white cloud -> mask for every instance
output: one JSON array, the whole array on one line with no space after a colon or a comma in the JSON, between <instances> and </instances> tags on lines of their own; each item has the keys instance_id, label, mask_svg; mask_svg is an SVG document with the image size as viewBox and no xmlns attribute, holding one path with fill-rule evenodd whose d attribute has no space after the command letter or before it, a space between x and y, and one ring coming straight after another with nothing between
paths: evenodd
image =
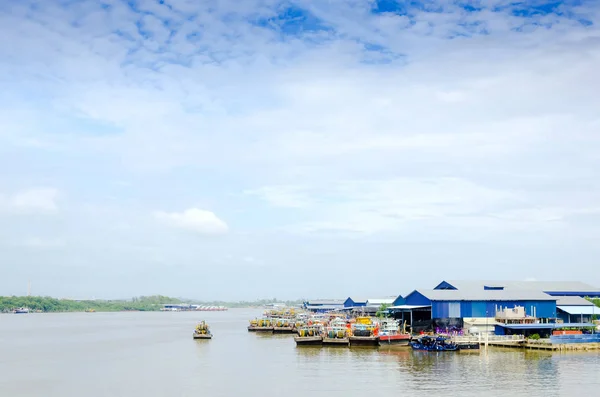
<instances>
[{"instance_id":1,"label":"white cloud","mask_svg":"<svg viewBox=\"0 0 600 397\"><path fill-rule=\"evenodd\" d=\"M0 46L0 165L3 187L48 183L69 192L69 207L49 196L5 194L0 200L0 211L15 213L64 211L60 221L13 217L2 228L20 231L23 236L62 232L77 234L81 258L93 258L103 265L125 256L94 248L121 245L131 250L128 262L142 266L153 257L169 262L188 238L178 235L175 243L147 226L154 221L206 234L226 232L228 226L211 212L159 212L153 220L148 216L154 208L174 208L204 198L200 208L219 208L235 216L236 232L224 239L207 239L201 248L222 259L223 252L234 252L233 263L250 265L243 257L257 254L268 263L306 262L303 241L327 244L327 254L358 265L357 251L392 262L404 251L395 244L382 248L376 244L401 237L454 242L457 237L474 236L487 243L512 244L537 263L549 263L539 257L559 258L561 247L579 247L561 258L597 258L594 237L600 232L596 209L600 200L600 147L598 110L600 106L600 21L598 4L563 5L560 14L515 17L512 9L527 6L499 0L478 3L481 11L468 13L458 2L429 2L404 15L374 14L372 0L294 1L295 16L303 7L315 16L285 21L285 1L263 0L205 2L189 0L138 0L134 7L117 0L84 3L22 0L0 15L0 32L6 45ZM202 254L186 249L186 260L195 265ZM355 253L348 253L347 235L356 236ZM500 255L507 264L518 250L506 249ZM257 251L253 245L266 240L268 249ZM304 25L316 19L323 31ZM316 266L329 255L309 259ZM452 245L447 256L463 254ZM30 259L19 256L14 263L31 263ZM528 234L537 245L523 244ZM83 205L95 208L81 215ZM373 241L370 249L358 242ZM572 244L549 244L571 239Z\"/></svg>"},{"instance_id":2,"label":"white cloud","mask_svg":"<svg viewBox=\"0 0 600 397\"><path fill-rule=\"evenodd\" d=\"M58 211L58 206L59 190L52 188L34 188L25 190L9 195L0 195L0 211L16 214L52 214Z\"/></svg>"},{"instance_id":3,"label":"white cloud","mask_svg":"<svg viewBox=\"0 0 600 397\"><path fill-rule=\"evenodd\" d=\"M195 208L191 208L181 212L172 212L172 213L160 211L156 212L155 215L156 219L170 226L206 235L218 235L227 233L228 227L226 223L220 219L212 212Z\"/></svg>"}]
</instances>

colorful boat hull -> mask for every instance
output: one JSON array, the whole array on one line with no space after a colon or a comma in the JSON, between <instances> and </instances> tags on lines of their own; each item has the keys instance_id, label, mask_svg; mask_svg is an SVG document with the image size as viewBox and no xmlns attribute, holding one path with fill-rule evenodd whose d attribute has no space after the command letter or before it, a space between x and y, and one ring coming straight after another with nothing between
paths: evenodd
<instances>
[{"instance_id":1,"label":"colorful boat hull","mask_svg":"<svg viewBox=\"0 0 600 397\"><path fill-rule=\"evenodd\" d=\"M407 334L397 334L393 335L379 335L379 344L382 346L394 345L395 346L408 346L411 340L411 336Z\"/></svg>"}]
</instances>

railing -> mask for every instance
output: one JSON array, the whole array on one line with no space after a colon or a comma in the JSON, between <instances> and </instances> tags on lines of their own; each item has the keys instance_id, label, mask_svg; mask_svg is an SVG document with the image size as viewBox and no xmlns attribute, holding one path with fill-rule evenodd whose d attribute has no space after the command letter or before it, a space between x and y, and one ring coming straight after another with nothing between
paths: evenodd
<instances>
[{"instance_id":1,"label":"railing","mask_svg":"<svg viewBox=\"0 0 600 397\"><path fill-rule=\"evenodd\" d=\"M456 343L473 343L480 342L485 343L485 341L490 342L518 342L526 340L523 335L487 335L483 335L471 336L456 336L452 337L452 341Z\"/></svg>"}]
</instances>

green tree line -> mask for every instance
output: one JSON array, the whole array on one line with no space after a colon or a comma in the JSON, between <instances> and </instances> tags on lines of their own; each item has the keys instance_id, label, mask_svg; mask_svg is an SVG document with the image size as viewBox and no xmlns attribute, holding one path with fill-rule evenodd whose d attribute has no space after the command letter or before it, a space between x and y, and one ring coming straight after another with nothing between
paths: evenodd
<instances>
[{"instance_id":1,"label":"green tree line","mask_svg":"<svg viewBox=\"0 0 600 397\"><path fill-rule=\"evenodd\" d=\"M274 303L283 303L290 306L298 304L302 302L301 300L293 301L279 301L276 299L263 299L255 301L241 301L237 302L215 301L199 301L185 300L159 295L147 296L135 297L129 300L83 300L79 301L66 299L58 299L50 297L26 296L16 297L18 296L0 296L0 312L10 312L18 308L25 307L33 311L50 312L82 312L88 310L93 310L99 312L136 311L158 311L165 304L173 303L178 304L184 303L211 306L223 306L231 308L252 307L262 306Z\"/></svg>"},{"instance_id":2,"label":"green tree line","mask_svg":"<svg viewBox=\"0 0 600 397\"><path fill-rule=\"evenodd\" d=\"M139 311L153 311L160 310L163 304L170 303L181 303L181 300L159 295L154 296L147 296L137 297L130 300L84 300L80 301L65 299L58 299L50 297L42 297L32 296L18 297L14 296L8 297L0 297L0 312L9 312L17 308L26 307L33 311L50 312L80 312L90 310L109 312L124 311L132 310Z\"/></svg>"}]
</instances>

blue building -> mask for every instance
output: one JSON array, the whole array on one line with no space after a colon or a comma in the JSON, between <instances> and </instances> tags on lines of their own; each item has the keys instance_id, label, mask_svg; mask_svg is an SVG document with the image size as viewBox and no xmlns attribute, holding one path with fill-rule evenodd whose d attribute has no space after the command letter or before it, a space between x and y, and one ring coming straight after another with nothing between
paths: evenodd
<instances>
[{"instance_id":1,"label":"blue building","mask_svg":"<svg viewBox=\"0 0 600 397\"><path fill-rule=\"evenodd\" d=\"M344 307L347 308L363 307L366 306L367 300L367 298L348 297L344 302Z\"/></svg>"},{"instance_id":2,"label":"blue building","mask_svg":"<svg viewBox=\"0 0 600 397\"><path fill-rule=\"evenodd\" d=\"M460 290L456 288L439 288L432 290L416 290L405 297L402 305L391 306L390 310L396 318L400 319L410 325L413 331L444 329L460 329L474 327L480 327L489 330L493 329L496 313L506 308L523 307L527 316L534 317L543 323L553 320L557 317L556 298L540 291L524 290L506 290L490 288L480 288Z\"/></svg>"},{"instance_id":3,"label":"blue building","mask_svg":"<svg viewBox=\"0 0 600 397\"><path fill-rule=\"evenodd\" d=\"M557 317L565 323L591 323L600 313L600 308L596 307L592 302L577 296L564 296L562 297L558 297L557 304Z\"/></svg>"}]
</instances>

